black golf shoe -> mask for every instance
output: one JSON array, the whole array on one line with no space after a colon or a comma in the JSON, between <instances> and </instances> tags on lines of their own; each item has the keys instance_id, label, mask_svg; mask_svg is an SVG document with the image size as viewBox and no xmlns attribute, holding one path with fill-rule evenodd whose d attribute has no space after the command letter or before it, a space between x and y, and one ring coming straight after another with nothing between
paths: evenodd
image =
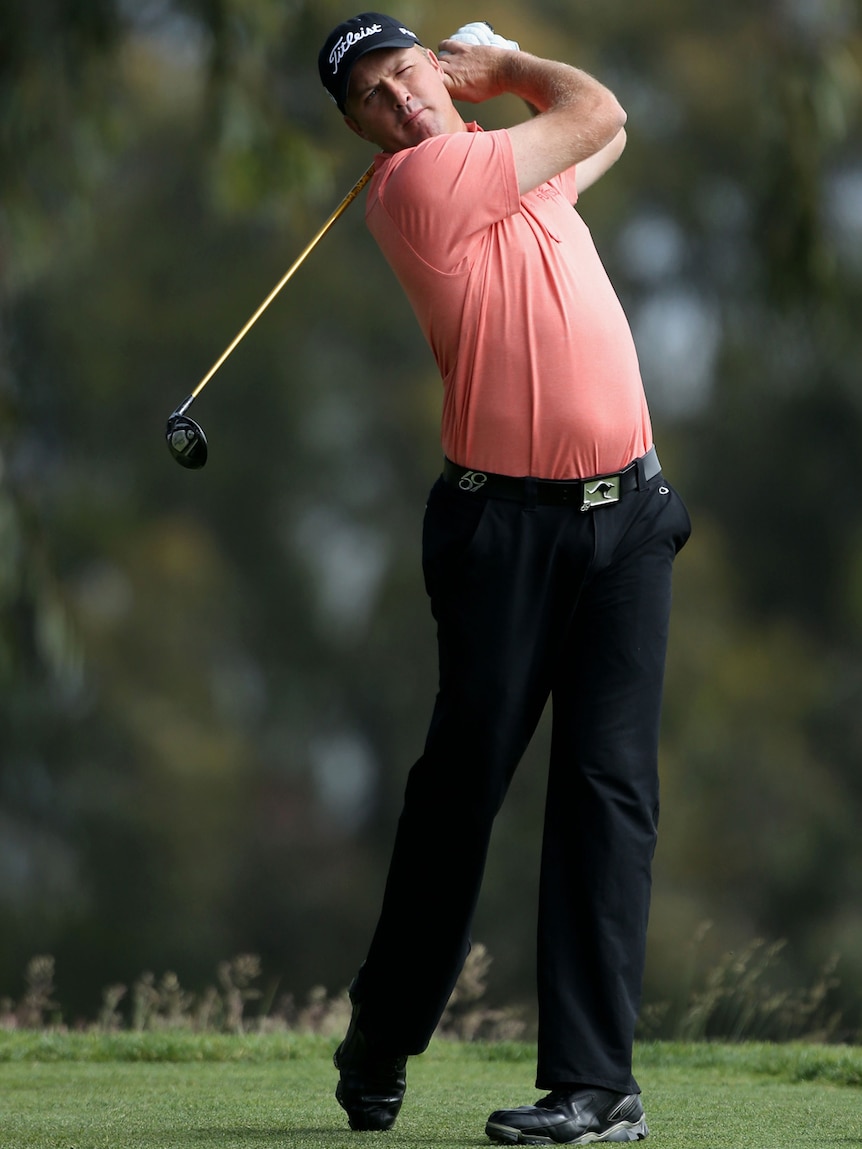
<instances>
[{"instance_id":1,"label":"black golf shoe","mask_svg":"<svg viewBox=\"0 0 862 1149\"><path fill-rule=\"evenodd\" d=\"M369 1046L358 1024L360 1005L354 1004L350 1025L344 1040L335 1052L334 1063L339 1072L339 1081L334 1095L347 1114L350 1128L355 1131L376 1131L390 1129L394 1124L401 1107L406 1090L406 1069L407 1057L380 1053Z\"/></svg>"},{"instance_id":2,"label":"black golf shoe","mask_svg":"<svg viewBox=\"0 0 862 1149\"><path fill-rule=\"evenodd\" d=\"M489 1116L485 1131L490 1139L498 1143L528 1145L587 1145L599 1142L628 1142L642 1140L649 1134L639 1094L627 1095L603 1089L586 1087L575 1091L554 1090L535 1104L508 1110L497 1110Z\"/></svg>"}]
</instances>

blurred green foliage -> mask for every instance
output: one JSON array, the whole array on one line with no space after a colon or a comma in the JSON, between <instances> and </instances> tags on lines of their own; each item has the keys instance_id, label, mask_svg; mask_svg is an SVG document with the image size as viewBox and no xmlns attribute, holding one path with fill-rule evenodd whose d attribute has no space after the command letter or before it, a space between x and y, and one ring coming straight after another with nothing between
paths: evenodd
<instances>
[{"instance_id":1,"label":"blurred green foliage","mask_svg":"<svg viewBox=\"0 0 862 1149\"><path fill-rule=\"evenodd\" d=\"M0 17L0 983L12 994L32 953L56 955L62 1002L84 1009L104 985L168 967L194 986L228 953L254 952L283 990L345 985L362 955L374 920L405 773L421 749L435 686L434 636L420 584L419 537L423 499L439 465L439 382L410 310L352 207L195 403L212 448L206 471L181 472L161 442L164 424L370 161L319 87L315 53L331 25L350 13L342 3L256 0L6 1ZM838 953L836 999L850 1030L859 1032L862 970L862 775L862 504L859 479L862 258L862 27L850 0L648 4L489 0L481 14L528 50L581 64L611 84L629 113L626 157L580 204L633 322L664 467L690 503L696 533L679 560L663 741L664 814L657 868L647 1001L672 1001L693 960L709 962L756 937L785 938L789 976L806 985ZM488 995L528 1001L546 731L526 757L498 826L475 932L497 958ZM476 15L461 4L409 1L396 10L431 45ZM506 99L466 113L495 128L523 113ZM524 911L522 937L502 932L503 905ZM715 924L693 957L693 940L706 920Z\"/></svg>"}]
</instances>

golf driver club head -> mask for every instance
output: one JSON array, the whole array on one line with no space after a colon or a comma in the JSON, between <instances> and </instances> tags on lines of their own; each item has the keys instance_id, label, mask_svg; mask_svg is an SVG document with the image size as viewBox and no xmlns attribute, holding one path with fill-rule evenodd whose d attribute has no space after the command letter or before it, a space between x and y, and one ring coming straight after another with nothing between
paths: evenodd
<instances>
[{"instance_id":1,"label":"golf driver club head","mask_svg":"<svg viewBox=\"0 0 862 1149\"><path fill-rule=\"evenodd\" d=\"M206 436L198 423L186 415L175 412L168 420L165 435L169 450L174 459L182 466L189 469L200 469L206 464L208 453Z\"/></svg>"}]
</instances>

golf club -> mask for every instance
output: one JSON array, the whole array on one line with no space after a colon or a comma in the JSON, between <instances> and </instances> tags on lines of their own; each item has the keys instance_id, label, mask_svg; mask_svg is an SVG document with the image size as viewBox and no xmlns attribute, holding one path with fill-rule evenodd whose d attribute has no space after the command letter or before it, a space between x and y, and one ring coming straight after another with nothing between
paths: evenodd
<instances>
[{"instance_id":1,"label":"golf club","mask_svg":"<svg viewBox=\"0 0 862 1149\"><path fill-rule=\"evenodd\" d=\"M191 404L280 292L307 257L370 180L375 166L371 165L339 204L272 291L189 395L173 412L168 419L165 434L170 453L179 464L190 469L200 469L205 465L208 455L207 439L200 425L186 414Z\"/></svg>"}]
</instances>

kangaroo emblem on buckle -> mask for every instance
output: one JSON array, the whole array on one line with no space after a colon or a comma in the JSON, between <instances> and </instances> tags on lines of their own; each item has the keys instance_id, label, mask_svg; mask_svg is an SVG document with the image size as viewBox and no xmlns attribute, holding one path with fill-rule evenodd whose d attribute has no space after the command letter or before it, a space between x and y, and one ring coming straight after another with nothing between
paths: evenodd
<instances>
[{"instance_id":1,"label":"kangaroo emblem on buckle","mask_svg":"<svg viewBox=\"0 0 862 1149\"><path fill-rule=\"evenodd\" d=\"M584 500L581 510L585 512L592 509L615 504L620 500L620 480L619 475L607 476L592 483L584 483L583 492Z\"/></svg>"}]
</instances>

